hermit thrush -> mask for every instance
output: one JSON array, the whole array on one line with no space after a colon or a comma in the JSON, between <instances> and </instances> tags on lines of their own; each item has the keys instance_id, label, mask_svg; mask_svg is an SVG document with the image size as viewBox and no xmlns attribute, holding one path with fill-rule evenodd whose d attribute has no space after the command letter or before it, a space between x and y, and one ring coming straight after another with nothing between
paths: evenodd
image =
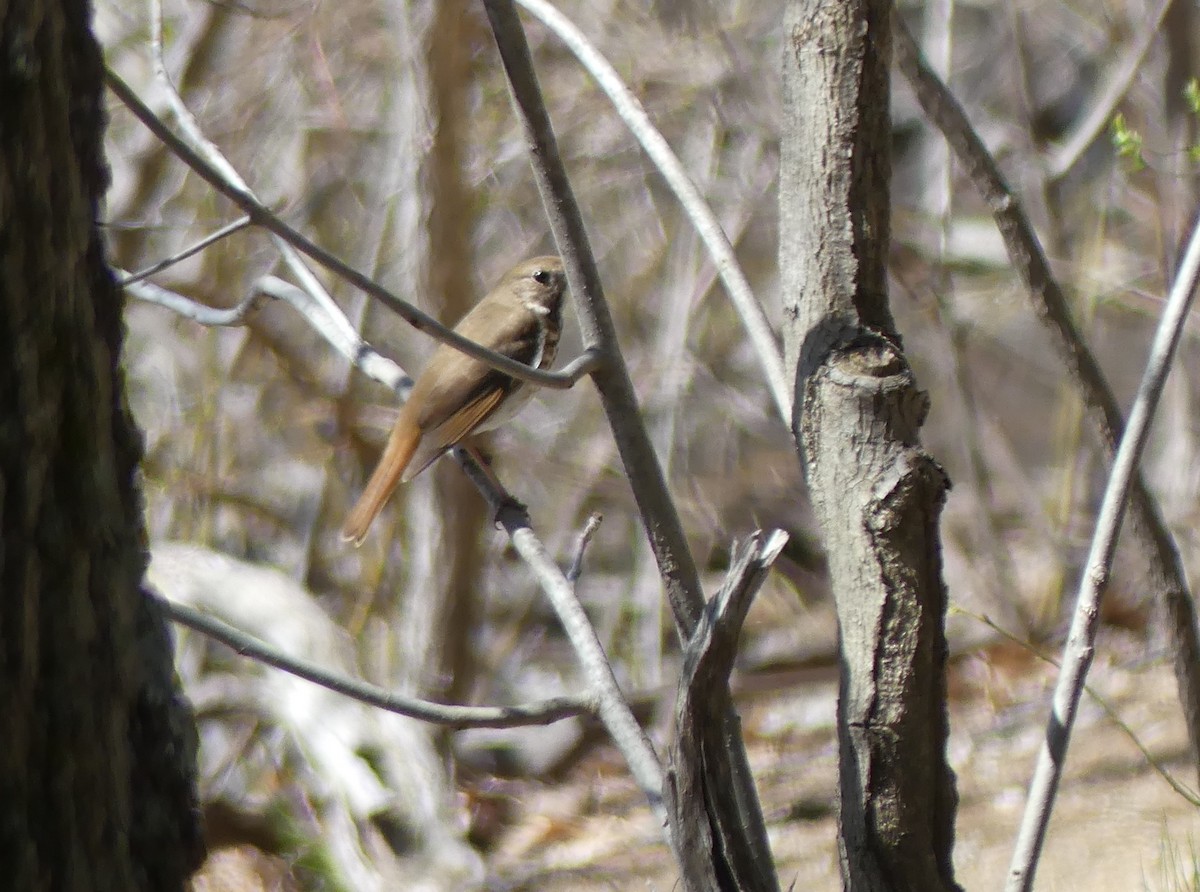
<instances>
[{"instance_id":1,"label":"hermit thrush","mask_svg":"<svg viewBox=\"0 0 1200 892\"><path fill-rule=\"evenodd\" d=\"M471 434L494 428L510 419L532 395L531 387L445 344L439 346L418 378L395 423L382 456L363 492L342 527L342 539L360 544L370 526L400 481L407 482ZM547 369L554 360L560 336L562 306L566 283L563 265L558 257L544 256L528 260L510 269L496 286L454 328L458 334L537 369Z\"/></svg>"}]
</instances>

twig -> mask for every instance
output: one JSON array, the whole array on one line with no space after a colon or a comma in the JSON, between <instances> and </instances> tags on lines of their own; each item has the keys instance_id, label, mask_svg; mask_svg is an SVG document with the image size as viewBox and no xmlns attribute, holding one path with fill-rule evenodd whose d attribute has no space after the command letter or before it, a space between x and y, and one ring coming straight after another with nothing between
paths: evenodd
<instances>
[{"instance_id":1,"label":"twig","mask_svg":"<svg viewBox=\"0 0 1200 892\"><path fill-rule=\"evenodd\" d=\"M708 250L722 281L754 347L769 390L784 423L790 425L792 390L787 381L777 337L745 278L729 240L709 206L663 136L654 126L641 104L624 83L614 68L576 25L546 0L516 0L520 5L538 19L558 37L576 57L612 102L618 114L659 170Z\"/></svg>"},{"instance_id":2,"label":"twig","mask_svg":"<svg viewBox=\"0 0 1200 892\"><path fill-rule=\"evenodd\" d=\"M1035 311L1053 336L1099 431L1101 443L1111 459L1115 452L1125 422L1114 394L1073 321L1064 294L1054 276L1034 230L990 155L951 93L925 63L901 16L896 15L894 48L897 63L929 119L942 132L971 179L991 209L1010 258L1033 301ZM1173 652L1175 674L1194 761L1200 769L1200 640L1197 636L1195 609L1175 542L1139 473L1134 479L1131 503L1134 530L1142 539L1151 582L1164 602Z\"/></svg>"},{"instance_id":3,"label":"twig","mask_svg":"<svg viewBox=\"0 0 1200 892\"><path fill-rule=\"evenodd\" d=\"M508 375L540 386L558 389L568 389L581 378L594 372L601 363L599 351L589 348L557 373L538 370L488 349L459 335L419 309L404 301L330 252L320 247L283 221L246 189L230 182L211 164L165 126L116 73L106 67L106 83L113 92L141 122L193 171L250 216L253 223L266 229L291 246L386 305L416 329L475 358Z\"/></svg>"},{"instance_id":4,"label":"twig","mask_svg":"<svg viewBox=\"0 0 1200 892\"><path fill-rule=\"evenodd\" d=\"M1200 794L1176 778L1160 760L1153 755L1132 728L1122 719L1114 706L1089 685L1085 683L1083 690L1105 713L1118 729L1122 731L1139 751L1150 767L1179 795L1191 805L1200 808ZM1026 639L1004 628L984 614L979 614L958 606L951 606L950 610L969 617L985 625L1007 640L1027 651L1038 659L1056 668L1062 668L1060 661L1041 651Z\"/></svg>"},{"instance_id":5,"label":"twig","mask_svg":"<svg viewBox=\"0 0 1200 892\"><path fill-rule=\"evenodd\" d=\"M565 575L568 581L573 584L577 581L581 574L583 561L586 550L592 538L603 520L603 516L598 512L592 512L585 524L577 539L575 555Z\"/></svg>"},{"instance_id":6,"label":"twig","mask_svg":"<svg viewBox=\"0 0 1200 892\"><path fill-rule=\"evenodd\" d=\"M138 300L162 306L190 320L209 327L229 327L242 325L249 316L263 301L264 294L252 293L233 307L224 309L205 305L151 282L138 281L136 276L128 276L124 271L114 268L115 272L126 277L118 284Z\"/></svg>"},{"instance_id":7,"label":"twig","mask_svg":"<svg viewBox=\"0 0 1200 892\"><path fill-rule=\"evenodd\" d=\"M243 229L250 225L251 221L248 216L244 216L221 228L190 246L146 268L135 273L126 273L118 283L119 287L126 287L157 273L193 256L218 241Z\"/></svg>"},{"instance_id":8,"label":"twig","mask_svg":"<svg viewBox=\"0 0 1200 892\"><path fill-rule=\"evenodd\" d=\"M1101 595L1108 580L1128 497L1149 432L1150 424L1177 347L1200 274L1200 225L1196 225L1155 335L1148 360L1104 494L1063 657L1063 669L1057 681L1049 723L1035 770L1006 886L1008 892L1026 892L1031 888L1087 672L1093 658L1095 640L1099 624Z\"/></svg>"},{"instance_id":9,"label":"twig","mask_svg":"<svg viewBox=\"0 0 1200 892\"><path fill-rule=\"evenodd\" d=\"M476 728L501 728L548 724L581 714L595 714L598 705L591 697L558 697L538 702L507 707L481 707L446 705L394 693L375 685L321 668L307 661L289 656L262 641L215 618L185 605L171 602L160 595L152 595L169 618L231 648L241 655L274 667L348 697L393 713L455 729Z\"/></svg>"},{"instance_id":10,"label":"twig","mask_svg":"<svg viewBox=\"0 0 1200 892\"><path fill-rule=\"evenodd\" d=\"M624 698L598 638L576 594L574 586L532 531L526 508L495 491L487 472L466 450L456 449L453 453L468 476L488 501L498 524L505 530L518 553L531 569L555 610L590 683L597 703L597 713L628 763L634 777L646 796L657 817L666 819L662 795L663 770L656 754Z\"/></svg>"},{"instance_id":11,"label":"twig","mask_svg":"<svg viewBox=\"0 0 1200 892\"><path fill-rule=\"evenodd\" d=\"M651 743L638 723L622 694L597 636L570 583L530 527L527 516L510 509L501 513L500 521L518 553L534 572L551 601L591 684L599 716L628 763L632 774L645 794L654 813L665 824L666 811L662 800L663 770Z\"/></svg>"},{"instance_id":12,"label":"twig","mask_svg":"<svg viewBox=\"0 0 1200 892\"><path fill-rule=\"evenodd\" d=\"M1047 162L1047 173L1052 180L1062 179L1072 169L1088 148L1105 129L1118 103L1124 98L1155 39L1173 0L1161 0L1156 14L1140 23L1141 32L1123 58L1114 66L1087 113L1053 152Z\"/></svg>"}]
</instances>

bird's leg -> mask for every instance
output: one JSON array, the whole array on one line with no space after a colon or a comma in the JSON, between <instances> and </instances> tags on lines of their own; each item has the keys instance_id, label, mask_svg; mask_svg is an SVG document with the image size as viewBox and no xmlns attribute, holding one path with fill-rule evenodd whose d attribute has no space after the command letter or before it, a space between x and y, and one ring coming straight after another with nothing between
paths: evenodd
<instances>
[{"instance_id":1,"label":"bird's leg","mask_svg":"<svg viewBox=\"0 0 1200 892\"><path fill-rule=\"evenodd\" d=\"M493 522L498 523L501 514L507 510L514 510L527 515L527 506L509 492L492 470L490 462L473 443L460 443L456 448L462 451L475 467L467 470L469 475L476 470L486 482L485 494L493 513Z\"/></svg>"}]
</instances>

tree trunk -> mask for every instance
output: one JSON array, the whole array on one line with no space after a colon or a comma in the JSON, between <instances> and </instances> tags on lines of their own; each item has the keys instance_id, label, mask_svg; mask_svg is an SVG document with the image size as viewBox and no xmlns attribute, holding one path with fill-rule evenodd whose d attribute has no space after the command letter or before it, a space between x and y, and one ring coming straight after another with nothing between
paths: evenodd
<instances>
[{"instance_id":1,"label":"tree trunk","mask_svg":"<svg viewBox=\"0 0 1200 892\"><path fill-rule=\"evenodd\" d=\"M122 301L105 264L96 218L108 175L103 156L102 61L90 29L90 6L82 0L0 0L0 350L0 711L6 723L0 748L0 856L5 888L17 890L179 890L203 855L194 785L195 745L193 720L175 685L168 631L139 589L145 564L145 537L135 476L142 444L127 410L120 369Z\"/></svg>"},{"instance_id":2,"label":"tree trunk","mask_svg":"<svg viewBox=\"0 0 1200 892\"><path fill-rule=\"evenodd\" d=\"M847 889L954 889L951 856L957 792L944 753L948 729L945 700L945 589L942 581L938 519L949 483L940 467L922 451L917 436L928 406L905 360L887 302L886 273L889 227L889 110L890 0L791 0L785 17L784 126L781 166L780 264L785 304L785 357L796 386L793 428L825 542L841 632L842 673L839 704L840 840L843 880Z\"/></svg>"},{"instance_id":3,"label":"tree trunk","mask_svg":"<svg viewBox=\"0 0 1200 892\"><path fill-rule=\"evenodd\" d=\"M475 7L464 0L441 0L435 6L434 21L428 33L427 56L435 126L427 164L430 260L428 292L440 303L439 314L443 322L453 326L473 307L477 294L471 271L475 268L471 241L479 207L462 167L467 150L473 51L482 37ZM478 672L476 637L482 599L481 581L484 577L485 532L489 524L488 511L477 491L459 468L444 460L434 470L445 533L439 561L445 569L442 584L410 592L409 597L433 598L430 663L440 664L437 677L443 681L434 690L421 692L449 702L469 702Z\"/></svg>"}]
</instances>

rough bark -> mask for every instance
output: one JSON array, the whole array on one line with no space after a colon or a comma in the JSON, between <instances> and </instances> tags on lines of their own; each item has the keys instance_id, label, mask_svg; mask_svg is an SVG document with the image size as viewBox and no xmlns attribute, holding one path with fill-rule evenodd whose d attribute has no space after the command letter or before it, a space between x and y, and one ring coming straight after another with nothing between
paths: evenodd
<instances>
[{"instance_id":1,"label":"rough bark","mask_svg":"<svg viewBox=\"0 0 1200 892\"><path fill-rule=\"evenodd\" d=\"M167 628L139 587L145 565L145 538L135 474L142 444L126 408L120 363L122 301L105 264L96 218L108 177L101 150L103 121L101 56L90 31L90 6L81 0L0 2L0 350L0 695L5 727L0 753L0 856L6 889L179 890L203 854L194 786L194 724L175 686Z\"/></svg>"},{"instance_id":2,"label":"rough bark","mask_svg":"<svg viewBox=\"0 0 1200 892\"><path fill-rule=\"evenodd\" d=\"M843 879L847 889L954 889L951 858L956 792L944 752L948 729L945 701L945 589L942 581L938 520L949 483L938 464L921 450L918 435L928 405L906 362L887 303L886 262L888 245L890 1L862 0L834 4L813 0L792 0L785 17L784 101L785 113L781 166L781 270L785 303L785 357L796 386L793 428L825 543L840 623L842 670L838 719L840 758L840 843Z\"/></svg>"}]
</instances>

